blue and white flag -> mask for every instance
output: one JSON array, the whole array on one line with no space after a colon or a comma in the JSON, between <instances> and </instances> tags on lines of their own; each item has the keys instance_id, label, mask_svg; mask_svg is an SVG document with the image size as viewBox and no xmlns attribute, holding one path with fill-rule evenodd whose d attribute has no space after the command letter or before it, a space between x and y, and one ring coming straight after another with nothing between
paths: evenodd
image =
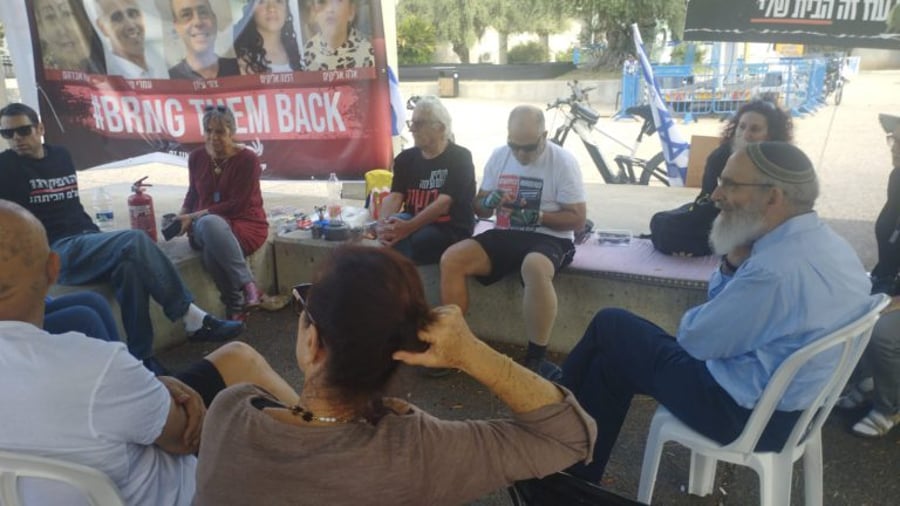
<instances>
[{"instance_id":1,"label":"blue and white flag","mask_svg":"<svg viewBox=\"0 0 900 506\"><path fill-rule=\"evenodd\" d=\"M406 123L406 112L405 105L399 87L399 82L392 68L388 65L387 70L389 82L392 125L392 136L400 135Z\"/></svg>"},{"instance_id":2,"label":"blue and white flag","mask_svg":"<svg viewBox=\"0 0 900 506\"><path fill-rule=\"evenodd\" d=\"M651 108L655 125L658 131L667 168L667 172L671 186L683 186L686 178L690 145L681 136L677 131L672 117L662 97L659 87L655 80L650 62L645 50L637 24L632 24L633 37L644 79L650 92Z\"/></svg>"}]
</instances>

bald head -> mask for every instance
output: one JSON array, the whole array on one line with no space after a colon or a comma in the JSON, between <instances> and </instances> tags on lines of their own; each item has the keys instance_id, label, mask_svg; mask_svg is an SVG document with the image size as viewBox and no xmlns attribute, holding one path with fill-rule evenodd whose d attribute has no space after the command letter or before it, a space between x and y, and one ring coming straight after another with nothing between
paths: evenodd
<instances>
[{"instance_id":1,"label":"bald head","mask_svg":"<svg viewBox=\"0 0 900 506\"><path fill-rule=\"evenodd\" d=\"M509 115L507 144L516 160L523 165L529 165L539 158L546 146L546 133L544 115L542 110L536 107L528 105L521 105L514 108Z\"/></svg>"},{"instance_id":2,"label":"bald head","mask_svg":"<svg viewBox=\"0 0 900 506\"><path fill-rule=\"evenodd\" d=\"M12 202L0 200L0 321L22 321L41 326L43 321L44 299L50 286L54 283L59 271L59 259L49 248L45 231L40 221L24 208Z\"/></svg>"},{"instance_id":3,"label":"bald head","mask_svg":"<svg viewBox=\"0 0 900 506\"><path fill-rule=\"evenodd\" d=\"M509 129L518 128L528 128L535 129L540 132L545 131L545 121L543 111L535 106L525 105L521 105L514 108L509 115L508 126Z\"/></svg>"}]
</instances>

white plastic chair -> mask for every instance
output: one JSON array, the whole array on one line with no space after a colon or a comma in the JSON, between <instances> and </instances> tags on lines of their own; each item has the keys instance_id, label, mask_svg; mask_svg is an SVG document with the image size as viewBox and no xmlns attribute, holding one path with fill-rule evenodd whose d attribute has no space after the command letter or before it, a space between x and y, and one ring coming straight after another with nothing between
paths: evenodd
<instances>
[{"instance_id":1,"label":"white plastic chair","mask_svg":"<svg viewBox=\"0 0 900 506\"><path fill-rule=\"evenodd\" d=\"M60 460L0 451L0 506L21 506L31 504L58 504L62 505L85 504L92 506L123 506L124 504L115 485L107 475L93 468Z\"/></svg>"},{"instance_id":2,"label":"white plastic chair","mask_svg":"<svg viewBox=\"0 0 900 506\"><path fill-rule=\"evenodd\" d=\"M852 323L796 351L776 370L753 411L741 435L732 443L723 446L689 428L662 406L657 409L652 420L645 449L637 500L650 504L664 443L668 441L675 441L691 449L690 474L688 488L689 493L701 496L709 495L713 488L717 461L721 460L753 468L759 476L761 505L782 506L790 504L793 464L803 456L805 504L820 506L823 502L821 428L866 347L880 312L890 301L889 297L882 295L876 307ZM757 443L778 403L799 369L815 355L840 347L840 360L833 374L809 407L803 411L781 452L754 452Z\"/></svg>"}]
</instances>

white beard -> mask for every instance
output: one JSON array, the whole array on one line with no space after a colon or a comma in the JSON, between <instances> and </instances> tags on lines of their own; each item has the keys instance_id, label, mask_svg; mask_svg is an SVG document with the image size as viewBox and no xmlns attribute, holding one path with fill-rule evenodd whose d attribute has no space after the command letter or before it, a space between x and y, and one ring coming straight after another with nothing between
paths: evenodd
<instances>
[{"instance_id":1,"label":"white beard","mask_svg":"<svg viewBox=\"0 0 900 506\"><path fill-rule=\"evenodd\" d=\"M731 210L722 210L714 221L709 240L714 252L719 255L725 255L740 246L748 246L764 235L766 226L763 213L760 209L754 209L751 204L744 208L735 208Z\"/></svg>"}]
</instances>

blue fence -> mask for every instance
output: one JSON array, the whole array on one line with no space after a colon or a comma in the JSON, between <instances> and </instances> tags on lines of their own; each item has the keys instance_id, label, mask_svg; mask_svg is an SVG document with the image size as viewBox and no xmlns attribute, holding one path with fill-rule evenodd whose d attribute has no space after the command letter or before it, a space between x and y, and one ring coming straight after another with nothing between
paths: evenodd
<instances>
[{"instance_id":1,"label":"blue fence","mask_svg":"<svg viewBox=\"0 0 900 506\"><path fill-rule=\"evenodd\" d=\"M793 114L798 115L813 113L824 104L826 74L828 69L828 60L824 58L782 58L774 61L748 63L740 59L732 64L710 68L698 73L691 65L654 65L654 74L663 97L673 114L682 116L686 122L698 115L731 115L745 103L759 96L767 96ZM647 88L640 73L635 71L633 65L626 61L622 74L622 95L618 117L627 116L624 111L631 106L648 103ZM851 61L850 66L859 63Z\"/></svg>"}]
</instances>

